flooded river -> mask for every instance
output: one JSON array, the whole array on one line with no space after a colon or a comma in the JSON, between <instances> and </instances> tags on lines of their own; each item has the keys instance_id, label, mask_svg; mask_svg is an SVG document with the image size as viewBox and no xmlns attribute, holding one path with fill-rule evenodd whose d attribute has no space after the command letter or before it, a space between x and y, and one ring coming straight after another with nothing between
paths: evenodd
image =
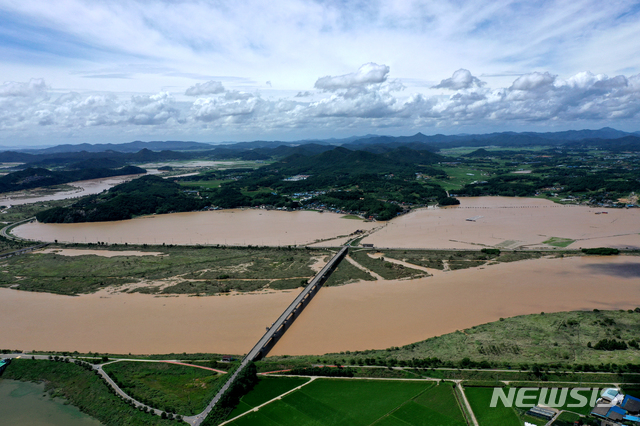
<instances>
[{"instance_id":1,"label":"flooded river","mask_svg":"<svg viewBox=\"0 0 640 426\"><path fill-rule=\"evenodd\" d=\"M72 242L93 242L102 241L110 243L161 244L276 245L299 245L350 234L359 229L372 229L376 223L345 219L339 214L304 211L289 212L252 209L234 209L215 211L180 213L142 217L137 219L113 222L64 224L51 224L31 223L20 226L12 232L23 238L47 241Z\"/></svg>"},{"instance_id":2,"label":"flooded river","mask_svg":"<svg viewBox=\"0 0 640 426\"><path fill-rule=\"evenodd\" d=\"M377 349L403 345L505 317L524 314L585 309L626 309L640 306L640 257L621 256L617 257L585 257L531 260L442 273L426 278L408 281L384 281L362 282L339 287L323 288L276 346L273 354L319 354L351 350ZM88 352L133 353L207 352L245 354L295 297L298 291L206 297L155 297L151 295L99 293L74 297L0 289L1 346L26 350L60 350Z\"/></svg>"},{"instance_id":3,"label":"flooded river","mask_svg":"<svg viewBox=\"0 0 640 426\"><path fill-rule=\"evenodd\" d=\"M361 282L341 287L323 288L274 349L275 354L312 354L399 346L505 317L524 314L582 309L626 309L640 306L640 257L621 256L617 257L585 257L531 260L435 274L431 277L408 281L385 281ZM0 289L1 346L10 348L125 353L214 352L240 354L247 352L296 295L298 291L204 297L156 297L151 295L99 293L74 297ZM420 210L393 220L363 240L384 247L478 248L486 245L511 248L539 247L551 237L576 240L569 248L602 246L640 247L640 209L601 209L553 204L547 200L489 197L463 199L460 207ZM306 244L347 235L358 229L368 230L384 224L344 219L331 213L249 210L227 210L152 216L121 222L75 224L25 224L13 231L19 236L47 241L176 244L277 245Z\"/></svg>"},{"instance_id":4,"label":"flooded river","mask_svg":"<svg viewBox=\"0 0 640 426\"><path fill-rule=\"evenodd\" d=\"M27 204L32 203L75 198L93 194L97 194L114 186L124 182L129 181L143 175L126 175L124 176L119 176L89 180L73 182L65 184L76 188L72 190L62 191L51 194L43 195L38 195L38 189L3 194L0 198L0 204L6 206Z\"/></svg>"},{"instance_id":5,"label":"flooded river","mask_svg":"<svg viewBox=\"0 0 640 426\"><path fill-rule=\"evenodd\" d=\"M381 349L393 346L400 346L507 317L531 313L602 309L628 309L640 306L640 257L595 258L589 257L541 259L488 266L483 269L469 269L438 274L432 277L408 281L385 281L365 282L339 287L323 288L277 344L271 354L318 354L351 350Z\"/></svg>"},{"instance_id":6,"label":"flooded river","mask_svg":"<svg viewBox=\"0 0 640 426\"><path fill-rule=\"evenodd\" d=\"M34 240L68 242L93 242L102 241L110 243L258 245L289 245L312 244L318 246L343 244L349 239L345 237L357 230L379 229L362 241L379 247L398 248L468 248L477 249L487 246L513 249L551 247L543 243L552 238L570 239L568 248L599 247L640 248L640 209L607 209L570 205L560 205L544 199L497 197L462 198L460 207L420 209L386 223L343 219L337 214L305 211L289 212L249 209L183 213L149 216L126 221L70 224L49 224L31 223L20 226L12 231L17 236Z\"/></svg>"},{"instance_id":7,"label":"flooded river","mask_svg":"<svg viewBox=\"0 0 640 426\"><path fill-rule=\"evenodd\" d=\"M609 247L628 248L640 248L640 209L609 209L557 204L545 199L498 197L476 197L472 198L460 198L461 206L438 209L421 209L392 220L383 229L364 239L362 243L371 243L381 247L420 248L480 248L484 246L494 246L508 248L526 248L549 247L542 243L553 237L577 240L567 248Z\"/></svg>"},{"instance_id":8,"label":"flooded river","mask_svg":"<svg viewBox=\"0 0 640 426\"><path fill-rule=\"evenodd\" d=\"M58 426L99 426L103 423L79 411L79 409L71 405L64 405L63 401L56 399L52 399L44 393L44 385L27 382L0 379L0 425Z\"/></svg>"}]
</instances>

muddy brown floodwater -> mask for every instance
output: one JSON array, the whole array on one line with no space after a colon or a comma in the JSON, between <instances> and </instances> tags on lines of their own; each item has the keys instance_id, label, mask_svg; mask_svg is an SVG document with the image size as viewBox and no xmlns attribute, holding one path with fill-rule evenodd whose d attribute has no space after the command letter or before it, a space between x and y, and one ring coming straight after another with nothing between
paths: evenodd
<instances>
[{"instance_id":1,"label":"muddy brown floodwater","mask_svg":"<svg viewBox=\"0 0 640 426\"><path fill-rule=\"evenodd\" d=\"M600 309L628 309L640 306L640 257L594 258L583 257L533 260L488 266L483 269L469 269L443 273L432 277L408 281L383 281L365 282L339 287L323 288L277 344L271 354L283 354L296 355L384 348L400 346L507 317L532 313Z\"/></svg>"},{"instance_id":2,"label":"muddy brown floodwater","mask_svg":"<svg viewBox=\"0 0 640 426\"><path fill-rule=\"evenodd\" d=\"M141 244L209 244L232 245L299 245L350 234L359 229L363 230L373 228L376 223L345 219L339 214L304 211L289 212L252 209L234 209L228 210L169 214L143 217L136 219L112 222L61 224L44 224L35 222L22 225L11 231L16 235L24 238L44 241L75 242L97 242Z\"/></svg>"},{"instance_id":3,"label":"muddy brown floodwater","mask_svg":"<svg viewBox=\"0 0 640 426\"><path fill-rule=\"evenodd\" d=\"M550 247L542 243L552 237L577 240L567 247L571 249L605 246L623 248L640 248L640 209L609 209L557 204L545 199L498 197L460 198L461 206L438 209L421 209L392 220L387 226L362 241L381 247L416 248L480 248L484 246L494 246L508 248L523 248Z\"/></svg>"},{"instance_id":4,"label":"muddy brown floodwater","mask_svg":"<svg viewBox=\"0 0 640 426\"><path fill-rule=\"evenodd\" d=\"M338 287L323 287L273 350L271 354L320 354L350 350L378 349L404 345L457 330L515 315L583 309L628 309L640 306L640 257L621 256L617 257L584 257L531 260L442 273L426 278L407 281L384 281L364 282ZM1 347L28 350L92 351L128 354L200 352L242 354L248 351L295 297L298 291L207 297L155 297L151 295L99 293L74 297L0 289Z\"/></svg>"},{"instance_id":5,"label":"muddy brown floodwater","mask_svg":"<svg viewBox=\"0 0 640 426\"><path fill-rule=\"evenodd\" d=\"M37 193L38 189L15 192L4 194L0 197L0 203L7 206L66 199L80 197L99 193L121 183L134 179L144 175L128 175L72 182L66 184L77 189L67 191L63 191L41 196L32 194Z\"/></svg>"}]
</instances>

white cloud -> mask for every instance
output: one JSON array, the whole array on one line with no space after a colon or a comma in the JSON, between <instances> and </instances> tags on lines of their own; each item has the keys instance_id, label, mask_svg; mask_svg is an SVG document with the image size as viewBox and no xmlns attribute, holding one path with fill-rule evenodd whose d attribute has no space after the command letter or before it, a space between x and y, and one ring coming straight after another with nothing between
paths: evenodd
<instances>
[{"instance_id":1,"label":"white cloud","mask_svg":"<svg viewBox=\"0 0 640 426\"><path fill-rule=\"evenodd\" d=\"M44 93L48 89L43 79L32 79L30 81L25 83L21 82L5 82L0 88L0 97L30 97Z\"/></svg>"},{"instance_id":2,"label":"white cloud","mask_svg":"<svg viewBox=\"0 0 640 426\"><path fill-rule=\"evenodd\" d=\"M199 96L206 95L219 94L225 92L225 88L220 81L215 81L211 80L204 83L197 83L193 86L189 87L185 92L185 96Z\"/></svg>"},{"instance_id":3,"label":"white cloud","mask_svg":"<svg viewBox=\"0 0 640 426\"><path fill-rule=\"evenodd\" d=\"M555 81L556 77L546 72L544 73L535 72L518 77L516 80L515 80L509 90L523 90L527 91L536 90L547 90L551 89Z\"/></svg>"},{"instance_id":4,"label":"white cloud","mask_svg":"<svg viewBox=\"0 0 640 426\"><path fill-rule=\"evenodd\" d=\"M565 78L545 72L534 72L521 75L502 87L493 88L475 82L472 73L464 73L463 78L451 77L451 96L443 96L434 90L429 94L410 91L397 80L388 80L389 66L368 63L356 72L324 80L331 91L289 93L279 98L264 97L258 92L227 90L188 101L177 101L168 91L147 95L121 96L110 93L83 94L76 92L56 93L41 80L4 83L0 98L0 135L35 134L44 129L51 134L80 131L103 135L106 129L128 133L184 135L202 131L203 139L213 130L242 139L244 135L285 135L291 132L306 132L316 135L331 132L357 133L378 129L394 129L398 133L406 133L407 129L452 128L462 126L504 129L533 124L542 130L560 124L571 127L584 127L594 123L627 128L637 123L640 116L640 74L630 76L597 74L582 72Z\"/></svg>"},{"instance_id":5,"label":"white cloud","mask_svg":"<svg viewBox=\"0 0 640 426\"><path fill-rule=\"evenodd\" d=\"M314 87L321 90L328 91L334 91L342 89L347 89L365 87L374 84L383 83L387 78L390 68L386 65L380 65L373 63L368 63L361 66L356 72L338 76L327 76L319 78L315 83Z\"/></svg>"},{"instance_id":6,"label":"white cloud","mask_svg":"<svg viewBox=\"0 0 640 426\"><path fill-rule=\"evenodd\" d=\"M265 102L261 98L247 93L231 92L227 92L224 97L212 98L201 98L196 100L193 104L191 110L191 116L195 121L210 122L214 122L221 119L230 118L248 120L262 107L265 106Z\"/></svg>"},{"instance_id":7,"label":"white cloud","mask_svg":"<svg viewBox=\"0 0 640 426\"><path fill-rule=\"evenodd\" d=\"M487 84L476 77L472 76L471 71L464 69L459 69L452 74L454 75L450 78L442 80L439 84L432 87L433 88L439 88L455 90L468 89L474 87L481 87Z\"/></svg>"}]
</instances>

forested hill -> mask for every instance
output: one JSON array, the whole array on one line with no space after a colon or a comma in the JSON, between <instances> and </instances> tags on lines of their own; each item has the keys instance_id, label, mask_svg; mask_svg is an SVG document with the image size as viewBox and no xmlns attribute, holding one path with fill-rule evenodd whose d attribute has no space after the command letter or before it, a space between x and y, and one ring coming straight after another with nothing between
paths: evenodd
<instances>
[{"instance_id":1,"label":"forested hill","mask_svg":"<svg viewBox=\"0 0 640 426\"><path fill-rule=\"evenodd\" d=\"M354 151L341 147L312 156L299 154L290 156L268 167L267 170L277 170L280 174L336 175L387 174L398 174L407 173L414 174L420 170L421 166L425 166L446 160L441 156L428 151L418 151L405 148L400 148L381 154L377 154L365 151Z\"/></svg>"},{"instance_id":2,"label":"forested hill","mask_svg":"<svg viewBox=\"0 0 640 426\"><path fill-rule=\"evenodd\" d=\"M65 223L111 221L130 219L136 216L158 213L181 212L199 210L210 204L199 198L187 195L182 187L176 183L153 175L148 175L116 186L103 193L86 197L69 207L65 208L60 207L46 210L36 215L38 221L46 223Z\"/></svg>"},{"instance_id":3,"label":"forested hill","mask_svg":"<svg viewBox=\"0 0 640 426\"><path fill-rule=\"evenodd\" d=\"M0 177L0 193L15 191L19 191L27 189L62 184L76 181L126 175L147 173L145 169L133 166L127 166L119 169L99 168L82 168L78 170L58 171L52 171L42 168L32 168L10 173L4 176Z\"/></svg>"}]
</instances>

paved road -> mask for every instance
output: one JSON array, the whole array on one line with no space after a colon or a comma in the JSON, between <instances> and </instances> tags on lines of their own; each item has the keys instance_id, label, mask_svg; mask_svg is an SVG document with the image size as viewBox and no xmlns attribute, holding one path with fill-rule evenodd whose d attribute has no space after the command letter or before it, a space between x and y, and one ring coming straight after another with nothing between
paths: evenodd
<instances>
[{"instance_id":1,"label":"paved road","mask_svg":"<svg viewBox=\"0 0 640 426\"><path fill-rule=\"evenodd\" d=\"M30 218L21 221L12 223L4 227L0 230L0 235L1 235L6 238L12 240L19 240L23 241L23 239L13 236L7 231L11 228L30 221L36 219L35 216Z\"/></svg>"}]
</instances>

